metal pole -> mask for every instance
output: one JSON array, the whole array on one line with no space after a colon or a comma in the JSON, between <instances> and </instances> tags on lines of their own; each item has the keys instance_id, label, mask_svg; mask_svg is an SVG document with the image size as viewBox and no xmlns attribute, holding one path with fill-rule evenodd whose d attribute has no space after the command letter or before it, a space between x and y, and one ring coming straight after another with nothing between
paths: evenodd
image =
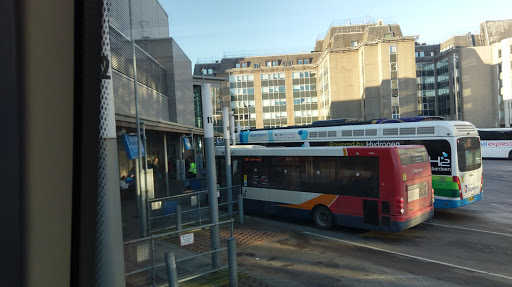
<instances>
[{"instance_id":1,"label":"metal pole","mask_svg":"<svg viewBox=\"0 0 512 287\"><path fill-rule=\"evenodd\" d=\"M244 215L243 202L242 191L240 186L240 191L238 193L238 202L239 218L240 224L244 224Z\"/></svg>"},{"instance_id":2,"label":"metal pole","mask_svg":"<svg viewBox=\"0 0 512 287\"><path fill-rule=\"evenodd\" d=\"M181 205L179 202L176 207L176 228L177 232L181 232L182 228L182 220Z\"/></svg>"},{"instance_id":3,"label":"metal pole","mask_svg":"<svg viewBox=\"0 0 512 287\"><path fill-rule=\"evenodd\" d=\"M197 197L198 201L197 199L198 205L198 211L199 221L200 225L202 225L202 221L201 208L202 194L198 194Z\"/></svg>"},{"instance_id":4,"label":"metal pole","mask_svg":"<svg viewBox=\"0 0 512 287\"><path fill-rule=\"evenodd\" d=\"M193 155L193 159L196 166L196 173L195 177L197 178L198 177L197 168L196 150L195 142L194 139L194 135L192 131L191 134L191 140ZM192 183L192 180L191 181Z\"/></svg>"},{"instance_id":5,"label":"metal pole","mask_svg":"<svg viewBox=\"0 0 512 287\"><path fill-rule=\"evenodd\" d=\"M142 201L141 200L141 176L139 166L139 157L135 158L135 167L136 179L135 177L136 183L136 195L137 205L136 203L137 209L137 216L140 216L141 207L140 205Z\"/></svg>"},{"instance_id":6,"label":"metal pole","mask_svg":"<svg viewBox=\"0 0 512 287\"><path fill-rule=\"evenodd\" d=\"M138 158L142 159L141 143L140 141L141 137L140 126L140 120L138 110L138 94L137 89L138 85L137 78L136 51L135 53L135 42L133 34L133 28L132 9L131 0L128 1L129 7L130 28L130 32L132 51L132 55L133 77L134 88L135 108L135 112L137 129L138 149ZM139 159L138 164L139 173L138 176L139 194L138 198L140 206L144 206L143 201L144 193L140 192L142 190L141 179L142 162ZM146 236L146 219L146 215L141 208L140 212L141 218L141 232L142 236Z\"/></svg>"},{"instance_id":7,"label":"metal pole","mask_svg":"<svg viewBox=\"0 0 512 287\"><path fill-rule=\"evenodd\" d=\"M225 169L227 184L227 192L228 208L228 212L232 217L233 213L233 205L232 182L231 160L230 151L230 130L228 126L229 116L228 107L224 107L222 112L223 124L224 145L225 147Z\"/></svg>"},{"instance_id":8,"label":"metal pole","mask_svg":"<svg viewBox=\"0 0 512 287\"><path fill-rule=\"evenodd\" d=\"M142 122L142 126L143 132L142 134L144 142L144 163L145 161L144 170L145 186L143 191L142 193L141 191L143 204L142 203L143 209L141 212L146 220L147 221L149 209L147 209L148 191L148 186L147 167L148 169L147 162L147 149L145 131L145 126L144 122ZM148 227L147 222L145 223L143 227L143 235L144 237L148 235Z\"/></svg>"},{"instance_id":9,"label":"metal pole","mask_svg":"<svg viewBox=\"0 0 512 287\"><path fill-rule=\"evenodd\" d=\"M235 129L235 125L233 112L231 112L229 116L230 120L230 130L232 142L232 145L236 145Z\"/></svg>"},{"instance_id":10,"label":"metal pole","mask_svg":"<svg viewBox=\"0 0 512 287\"><path fill-rule=\"evenodd\" d=\"M237 267L236 250L236 239L232 237L231 237L227 239L228 257L229 279L230 283L229 286L232 287L238 287Z\"/></svg>"},{"instance_id":11,"label":"metal pole","mask_svg":"<svg viewBox=\"0 0 512 287\"><path fill-rule=\"evenodd\" d=\"M175 257L173 252L169 252L171 253L165 253L166 270L167 272L168 279L168 283L170 287L177 287L178 285L178 280L176 264Z\"/></svg>"},{"instance_id":12,"label":"metal pole","mask_svg":"<svg viewBox=\"0 0 512 287\"><path fill-rule=\"evenodd\" d=\"M95 272L96 282L96 286L100 287L107 286L125 286L125 275L122 220L120 192L119 191L119 167L116 132L116 127L114 105L114 93L112 85L112 70L110 65L110 61L107 61L107 75L101 79L101 85L106 87L101 93L102 101L101 106L102 114L100 122L100 126L106 128L100 134L99 144L98 148L100 152L104 152L105 157L100 155L97 175L100 183L97 190L98 202L92 202L97 207L96 218L96 226L97 234L95 244L95 254L90 255L97 263ZM101 56L111 60L109 37L109 25L104 20L103 25L103 35L106 42L102 47L108 47L101 52ZM103 1L103 8L106 9L106 1ZM105 15L103 20L107 19Z\"/></svg>"},{"instance_id":13,"label":"metal pole","mask_svg":"<svg viewBox=\"0 0 512 287\"><path fill-rule=\"evenodd\" d=\"M213 114L212 105L210 84L206 83L202 83L202 97L203 117L204 127L205 149L207 169L208 195L209 203L210 219L212 224L216 224L211 229L211 250L217 250L220 245L219 222L218 205L216 172L215 159L213 129ZM212 267L216 268L220 267L220 261L219 254L216 252L212 254Z\"/></svg>"},{"instance_id":14,"label":"metal pole","mask_svg":"<svg viewBox=\"0 0 512 287\"><path fill-rule=\"evenodd\" d=\"M166 196L169 197L170 195L169 188L169 182L168 165L168 161L167 142L167 135L164 131L164 157L165 175L166 192Z\"/></svg>"},{"instance_id":15,"label":"metal pole","mask_svg":"<svg viewBox=\"0 0 512 287\"><path fill-rule=\"evenodd\" d=\"M155 279L156 275L155 268L155 246L154 237L155 236L151 235L151 258L152 276L152 286L155 287Z\"/></svg>"}]
</instances>

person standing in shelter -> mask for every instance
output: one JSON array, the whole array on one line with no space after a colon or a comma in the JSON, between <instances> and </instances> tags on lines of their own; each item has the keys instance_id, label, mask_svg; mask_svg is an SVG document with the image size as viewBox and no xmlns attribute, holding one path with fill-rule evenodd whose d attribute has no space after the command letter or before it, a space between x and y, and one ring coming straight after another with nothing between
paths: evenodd
<instances>
[{"instance_id":1,"label":"person standing in shelter","mask_svg":"<svg viewBox=\"0 0 512 287\"><path fill-rule=\"evenodd\" d=\"M120 185L121 199L126 199L128 196L128 190L129 186L126 182L126 176L123 175L120 180Z\"/></svg>"},{"instance_id":2,"label":"person standing in shelter","mask_svg":"<svg viewBox=\"0 0 512 287\"><path fill-rule=\"evenodd\" d=\"M190 163L188 172L189 178L195 178L197 173L197 168L195 163L189 156L189 159Z\"/></svg>"}]
</instances>

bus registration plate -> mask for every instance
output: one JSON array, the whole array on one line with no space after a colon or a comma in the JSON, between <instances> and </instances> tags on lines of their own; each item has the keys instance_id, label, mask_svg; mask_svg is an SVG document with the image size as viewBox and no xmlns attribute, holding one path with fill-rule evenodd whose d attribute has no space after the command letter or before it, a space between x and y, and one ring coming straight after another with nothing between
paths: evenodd
<instances>
[{"instance_id":1,"label":"bus registration plate","mask_svg":"<svg viewBox=\"0 0 512 287\"><path fill-rule=\"evenodd\" d=\"M474 200L474 196L472 196L468 198L468 202L470 202Z\"/></svg>"}]
</instances>

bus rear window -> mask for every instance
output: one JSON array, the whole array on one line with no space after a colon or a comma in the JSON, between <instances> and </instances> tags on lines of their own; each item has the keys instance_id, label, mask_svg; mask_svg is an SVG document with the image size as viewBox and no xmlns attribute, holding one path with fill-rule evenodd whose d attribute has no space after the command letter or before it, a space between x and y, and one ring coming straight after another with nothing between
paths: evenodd
<instances>
[{"instance_id":1,"label":"bus rear window","mask_svg":"<svg viewBox=\"0 0 512 287\"><path fill-rule=\"evenodd\" d=\"M421 147L416 148L398 149L399 156L402 164L403 166L411 164L426 162L429 162L429 159L428 154L425 148Z\"/></svg>"},{"instance_id":2,"label":"bus rear window","mask_svg":"<svg viewBox=\"0 0 512 287\"><path fill-rule=\"evenodd\" d=\"M457 149L458 163L460 172L466 172L475 170L481 168L481 148L480 141L478 137L469 137L465 138L459 138L457 141Z\"/></svg>"}]
</instances>

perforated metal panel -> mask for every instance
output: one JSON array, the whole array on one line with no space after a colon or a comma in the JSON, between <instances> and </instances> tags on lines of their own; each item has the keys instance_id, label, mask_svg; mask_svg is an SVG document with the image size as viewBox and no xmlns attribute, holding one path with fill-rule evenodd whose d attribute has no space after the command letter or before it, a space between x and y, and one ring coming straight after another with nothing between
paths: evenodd
<instances>
[{"instance_id":1,"label":"perforated metal panel","mask_svg":"<svg viewBox=\"0 0 512 287\"><path fill-rule=\"evenodd\" d=\"M155 60L138 46L136 46L137 74L137 81L142 84L167 96L167 79L166 70ZM132 79L133 79L133 71L132 48L131 42L128 37L112 26L110 26L110 38L112 66L112 69Z\"/></svg>"}]
</instances>

